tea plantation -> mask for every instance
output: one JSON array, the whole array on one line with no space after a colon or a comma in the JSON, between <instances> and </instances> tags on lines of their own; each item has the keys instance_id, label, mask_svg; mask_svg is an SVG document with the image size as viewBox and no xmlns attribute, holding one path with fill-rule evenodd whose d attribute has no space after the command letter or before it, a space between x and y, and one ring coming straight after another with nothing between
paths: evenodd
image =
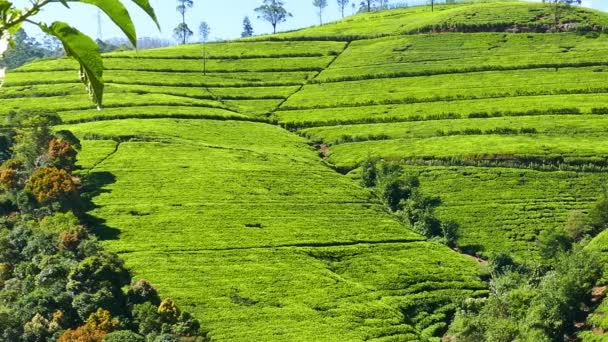
<instances>
[{"instance_id":1,"label":"tea plantation","mask_svg":"<svg viewBox=\"0 0 608 342\"><path fill-rule=\"evenodd\" d=\"M170 296L200 319L213 341L383 341L438 340L462 299L487 295L482 269L475 259L420 236L396 220L359 181L361 163L371 157L401 163L407 175L418 175L423 193L441 197L437 215L460 225L459 250L486 258L496 252L509 252L517 259L537 259L537 236L544 230L565 224L572 211L587 212L607 185L608 157L608 35L608 14L574 7L563 14L579 31L551 33L550 10L543 4L506 1L436 6L434 13L424 6L362 14L321 27L206 46L207 58L203 61L201 44L154 50L105 54L106 108L94 111L79 82L76 63L67 59L36 61L10 73L0 93L0 117L22 110L56 111L64 122L58 129L69 129L83 141L79 162L92 207L89 214L103 245L122 256L137 276L151 281L164 296ZM606 232L588 246L608 253Z\"/></svg>"}]
</instances>

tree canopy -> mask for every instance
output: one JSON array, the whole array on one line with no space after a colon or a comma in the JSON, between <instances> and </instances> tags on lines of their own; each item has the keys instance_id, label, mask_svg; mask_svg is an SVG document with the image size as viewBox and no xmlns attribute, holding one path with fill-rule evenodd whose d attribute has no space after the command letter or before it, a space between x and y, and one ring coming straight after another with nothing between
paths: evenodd
<instances>
[{"instance_id":1,"label":"tree canopy","mask_svg":"<svg viewBox=\"0 0 608 342\"><path fill-rule=\"evenodd\" d=\"M266 21L270 23L273 27L273 33L276 33L276 28L278 24L286 21L288 17L294 16L285 9L285 2L278 0L264 0L262 5L254 10L258 13L258 18Z\"/></svg>"}]
</instances>

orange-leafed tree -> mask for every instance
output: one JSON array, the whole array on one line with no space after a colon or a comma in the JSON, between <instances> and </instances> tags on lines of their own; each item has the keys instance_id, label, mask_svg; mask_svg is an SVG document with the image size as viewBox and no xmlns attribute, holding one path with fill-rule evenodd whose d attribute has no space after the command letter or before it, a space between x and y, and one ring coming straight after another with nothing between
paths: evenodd
<instances>
[{"instance_id":1,"label":"orange-leafed tree","mask_svg":"<svg viewBox=\"0 0 608 342\"><path fill-rule=\"evenodd\" d=\"M48 157L53 165L59 168L71 170L74 166L76 159L77 152L69 142L63 139L54 138L49 141L48 152Z\"/></svg>"},{"instance_id":2,"label":"orange-leafed tree","mask_svg":"<svg viewBox=\"0 0 608 342\"><path fill-rule=\"evenodd\" d=\"M65 170L52 167L43 167L35 170L27 182L26 190L33 195L40 204L47 204L54 201L60 201L73 194L76 190L76 186L70 174Z\"/></svg>"}]
</instances>

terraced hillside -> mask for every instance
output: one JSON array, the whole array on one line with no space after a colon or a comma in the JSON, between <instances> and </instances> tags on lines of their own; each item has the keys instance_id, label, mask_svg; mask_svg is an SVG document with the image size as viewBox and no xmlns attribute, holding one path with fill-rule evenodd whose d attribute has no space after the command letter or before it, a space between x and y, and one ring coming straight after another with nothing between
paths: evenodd
<instances>
[{"instance_id":1,"label":"terraced hillside","mask_svg":"<svg viewBox=\"0 0 608 342\"><path fill-rule=\"evenodd\" d=\"M572 210L586 211L606 183L607 67L608 37L598 33L547 33L547 9L541 4L509 2L438 6L436 13L422 7L359 15L336 24L247 41L207 44L208 60L203 64L201 45L106 55L107 92L104 111L92 110L70 60L40 61L10 73L0 93L0 116L21 110L56 110L67 127L84 141L79 161L95 208L90 212L107 247L121 254L139 277L145 277L200 318L214 341L362 341L425 340L443 333L458 300L485 294L485 285L479 280L477 264L470 258L423 238L397 222L358 182L358 165L370 156L402 163L409 174L419 175L424 193L441 196L440 216L461 225L460 248L472 253L514 252L518 258L535 257L535 238L544 229L564 224ZM580 29L604 30L608 15L574 8L563 15ZM321 158L311 145L321 145Z\"/></svg>"}]
</instances>

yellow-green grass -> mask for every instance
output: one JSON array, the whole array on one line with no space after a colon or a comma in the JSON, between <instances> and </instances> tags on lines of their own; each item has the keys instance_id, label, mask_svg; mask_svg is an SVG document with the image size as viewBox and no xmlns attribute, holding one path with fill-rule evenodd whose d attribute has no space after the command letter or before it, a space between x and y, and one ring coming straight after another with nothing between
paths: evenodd
<instances>
[{"instance_id":1,"label":"yellow-green grass","mask_svg":"<svg viewBox=\"0 0 608 342\"><path fill-rule=\"evenodd\" d=\"M300 88L297 86L255 87L223 88L225 87L213 88L199 86L195 87L181 86L158 86L131 84L121 84L107 83L105 86L105 93L126 93L130 92L140 94L153 93L191 97L195 98L208 99L222 98L225 99L285 99ZM70 83L47 85L31 85L3 87L0 93L0 98L16 98L62 96L65 95L86 94L86 90L82 83Z\"/></svg>"},{"instance_id":2,"label":"yellow-green grass","mask_svg":"<svg viewBox=\"0 0 608 342\"><path fill-rule=\"evenodd\" d=\"M514 161L523 160L525 164L529 161L540 163L546 162L550 164L554 162L578 165L582 164L593 163L604 165L608 162L608 144L604 136L596 137L585 135L581 136L529 135L508 136L491 134L493 135L475 135L435 137L423 139L402 139L348 143L337 145L331 148L329 161L341 168L353 168L370 156L395 161L418 160L451 160L457 163L461 161Z\"/></svg>"},{"instance_id":3,"label":"yellow-green grass","mask_svg":"<svg viewBox=\"0 0 608 342\"><path fill-rule=\"evenodd\" d=\"M570 65L607 65L604 55L608 52L606 34L593 39L581 34L567 33L550 35L544 34L471 33L448 33L440 35L433 34L354 41L335 62L330 69L326 69L317 79L321 82L355 79L377 78L448 73L458 73L485 70L504 70L537 68L545 66L563 67ZM366 56L373 56L372 60Z\"/></svg>"},{"instance_id":4,"label":"yellow-green grass","mask_svg":"<svg viewBox=\"0 0 608 342\"><path fill-rule=\"evenodd\" d=\"M281 109L332 108L330 107L421 102L444 100L472 99L547 94L574 93L594 93L607 91L608 73L593 67L582 68L542 69L505 71L499 72L495 71L460 74L439 75L431 77L415 77L382 79L306 85L303 90L290 98Z\"/></svg>"},{"instance_id":5,"label":"yellow-green grass","mask_svg":"<svg viewBox=\"0 0 608 342\"><path fill-rule=\"evenodd\" d=\"M199 86L222 87L246 87L250 86L299 85L312 78L317 72L253 72L231 73L200 73L135 71L123 70L108 70L104 75L104 80L109 83L168 86ZM48 72L18 72L8 73L5 86L15 86L45 84L72 83L79 81L78 73L74 71L52 71Z\"/></svg>"},{"instance_id":6,"label":"yellow-green grass","mask_svg":"<svg viewBox=\"0 0 608 342\"><path fill-rule=\"evenodd\" d=\"M209 59L204 62L202 58L198 60L137 58L104 58L104 69L109 70L167 71L174 72L188 72L203 73L203 69L209 72L221 72L225 73L232 72L275 71L320 71L336 58L333 56L322 56L318 57L261 58L249 59ZM54 71L78 70L78 63L71 59L56 59L26 65L12 72Z\"/></svg>"},{"instance_id":7,"label":"yellow-green grass","mask_svg":"<svg viewBox=\"0 0 608 342\"><path fill-rule=\"evenodd\" d=\"M247 97L252 99L257 98L263 99L264 98L281 98L285 99L298 90L300 86L277 86L275 87L252 87L248 88L244 87L236 88L223 87L219 88L209 88L209 91L215 96L222 99L241 98Z\"/></svg>"},{"instance_id":8,"label":"yellow-green grass","mask_svg":"<svg viewBox=\"0 0 608 342\"><path fill-rule=\"evenodd\" d=\"M565 225L572 211L587 212L601 194L608 177L603 173L567 172L563 171L549 172L510 168L463 167L449 166L404 166L406 174L419 177L422 189L425 194L440 197L442 204L437 208L440 219L456 222L460 226L458 243L461 248L470 253L476 253L488 257L497 252L503 252L514 256L521 261L528 261L537 257L537 247L536 238L541 231Z\"/></svg>"},{"instance_id":9,"label":"yellow-green grass","mask_svg":"<svg viewBox=\"0 0 608 342\"><path fill-rule=\"evenodd\" d=\"M377 340L420 341L441 333L446 326L442 321L455 309L453 302L483 293L479 284L470 276L471 264L467 259L447 257L436 245L424 243L388 245L364 245L344 247L286 248L243 250L156 253L152 252L121 254L138 272L136 276L151 277L161 286L161 294L176 298L179 303L190 303L184 307L197 315L210 332L209 336L215 341L352 341ZM183 275L177 279L173 274Z\"/></svg>"},{"instance_id":10,"label":"yellow-green grass","mask_svg":"<svg viewBox=\"0 0 608 342\"><path fill-rule=\"evenodd\" d=\"M433 120L449 118L465 118L472 117L515 116L568 113L572 114L597 112L602 114L608 113L608 109L604 109L608 100L608 93L598 93L596 94L578 94L542 96L523 96L492 98L472 100L438 101L407 104L379 105L296 110L281 110L276 112L275 116L282 125L295 128L349 124Z\"/></svg>"},{"instance_id":11,"label":"yellow-green grass","mask_svg":"<svg viewBox=\"0 0 608 342\"><path fill-rule=\"evenodd\" d=\"M523 29L544 30L552 23L547 8L540 4L508 3L441 5L432 14L427 6L358 15L340 23L276 36L207 45L209 74L202 75L201 44L164 49L112 53L105 58L109 69L104 76L107 83L106 111L93 111L75 71L69 61L43 61L10 73L0 96L0 113L21 109L57 111L67 124L57 129L71 129L83 140L79 174L86 178L85 187L94 202L91 221L107 249L120 253L138 277L146 278L202 320L214 341L383 341L422 340L441 335L459 299L485 294L475 262L441 245L427 242L388 214L368 190L358 184L357 171L342 177L334 168L349 170L371 155L402 162L407 174L419 175L424 194L441 196L438 217L460 224L460 248L484 256L503 250L519 260L536 259L536 238L541 231L564 224L571 210L587 211L607 181L599 169L607 164L608 148L605 142L608 92L603 35L499 33L408 35L420 31L503 31L517 24ZM576 8L565 11L564 21L581 20L580 26L602 30L607 16ZM311 141L331 143L329 159L321 161ZM305 41L317 38L342 40L388 35L397 36L368 41L340 42ZM561 167L595 172L535 171L530 168L554 170ZM269 124L275 120L309 139ZM591 246L604 246L602 234ZM460 167L468 163L493 167ZM298 41L266 41L262 39L293 39ZM497 167L515 161L514 168ZM348 143L344 141L386 139Z\"/></svg>"},{"instance_id":12,"label":"yellow-green grass","mask_svg":"<svg viewBox=\"0 0 608 342\"><path fill-rule=\"evenodd\" d=\"M236 42L209 43L205 44L205 51L208 57L212 59L218 59L267 58L282 58L292 56L309 56L313 55L320 56L328 55L332 56L337 54L342 51L346 44L343 42L315 41L257 42L234 41ZM201 59L203 54L203 44L190 44L166 49L152 49L140 51L131 51L115 52L103 55L107 58L167 58L174 59L179 58L192 59Z\"/></svg>"},{"instance_id":13,"label":"yellow-green grass","mask_svg":"<svg viewBox=\"0 0 608 342\"><path fill-rule=\"evenodd\" d=\"M82 152L78 156L78 165L80 169L77 173L84 175L102 161L108 156L115 152L119 142L112 140L81 140L81 148Z\"/></svg>"},{"instance_id":14,"label":"yellow-green grass","mask_svg":"<svg viewBox=\"0 0 608 342\"><path fill-rule=\"evenodd\" d=\"M393 123L367 124L320 127L304 129L299 131L313 141L331 144L337 144L343 142L375 140L407 139L424 138L447 135L520 134L539 134L544 135L567 136L577 135L581 136L593 136L599 139L604 139L608 132L608 116L602 115L545 115L543 116L508 117L465 119L424 121Z\"/></svg>"},{"instance_id":15,"label":"yellow-green grass","mask_svg":"<svg viewBox=\"0 0 608 342\"><path fill-rule=\"evenodd\" d=\"M58 114L65 124L84 122L137 118L185 118L198 119L237 120L254 121L255 119L248 115L239 114L229 110L218 108L214 108L191 106L185 106L173 105L169 106L157 105L151 105L143 107L141 106L127 107L105 108L101 111L94 109L59 111Z\"/></svg>"},{"instance_id":16,"label":"yellow-green grass","mask_svg":"<svg viewBox=\"0 0 608 342\"><path fill-rule=\"evenodd\" d=\"M545 31L551 28L554 23L552 9L545 4L513 1L480 1L457 4L437 4L432 12L430 6L417 6L401 9L360 14L337 22L293 32L259 38L260 39L301 39L305 38L312 39L317 38L334 39L371 38L390 35L410 34L420 32L443 31L463 31L468 32L491 31L502 31L515 28L525 31ZM561 23L579 22L579 28L590 28L603 29L608 26L608 19L603 12L574 7L562 11Z\"/></svg>"},{"instance_id":17,"label":"yellow-green grass","mask_svg":"<svg viewBox=\"0 0 608 342\"><path fill-rule=\"evenodd\" d=\"M227 105L239 112L246 113L249 115L256 116L264 115L265 116L270 116L272 111L276 109L284 100L282 99L272 99L270 100L223 100L222 102Z\"/></svg>"},{"instance_id":18,"label":"yellow-green grass","mask_svg":"<svg viewBox=\"0 0 608 342\"><path fill-rule=\"evenodd\" d=\"M94 107L89 98L85 95L68 95L64 96L59 96L40 98L26 98L4 99L0 108L0 115L6 115L13 111L45 111L52 112L78 110L93 109ZM204 100L178 96L159 94L112 93L108 93L104 99L104 104L105 108L159 105L170 106L191 106L207 108L211 108L228 109L218 101Z\"/></svg>"},{"instance_id":19,"label":"yellow-green grass","mask_svg":"<svg viewBox=\"0 0 608 342\"><path fill-rule=\"evenodd\" d=\"M484 294L484 285L478 281L476 263L440 245L428 242L396 221L364 190L348 177L340 176L322 163L303 139L271 125L230 121L151 119L87 123L57 128L71 130L84 140L84 149L79 158L89 175L89 180L104 184L93 199L96 208L90 214L104 222L96 229L107 247L121 254L137 275L153 282L163 295L170 296L201 319L215 341L288 340L307 341L314 337L324 341L356 341L390 336L402 340L414 340L439 334L443 330L456 302L466 297ZM116 145L108 138L118 140L133 139ZM105 140L86 140L92 137Z\"/></svg>"}]
</instances>

